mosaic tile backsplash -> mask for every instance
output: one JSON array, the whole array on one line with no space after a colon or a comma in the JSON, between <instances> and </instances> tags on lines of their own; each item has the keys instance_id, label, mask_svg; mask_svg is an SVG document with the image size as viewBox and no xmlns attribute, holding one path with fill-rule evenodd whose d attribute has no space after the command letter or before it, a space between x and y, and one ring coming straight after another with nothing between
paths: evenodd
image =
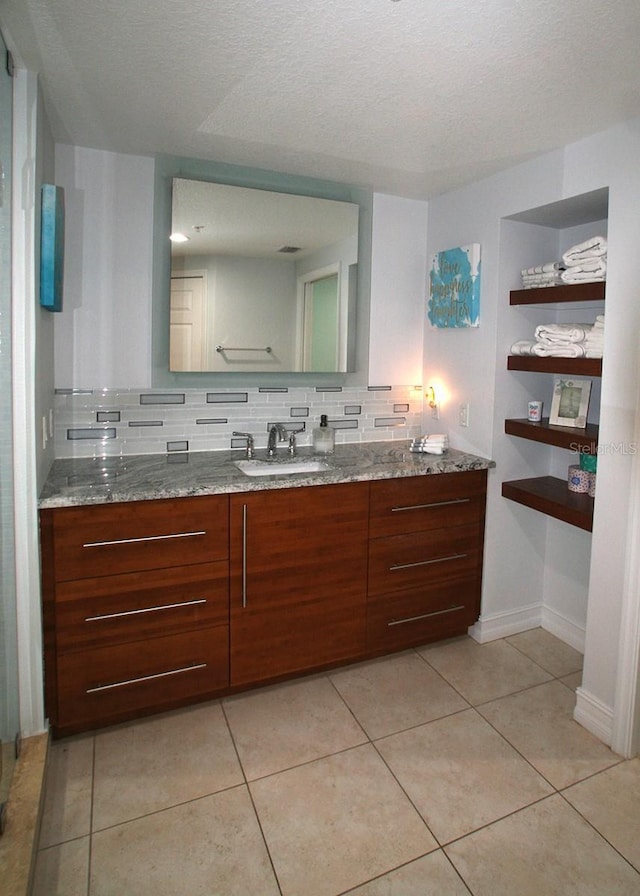
<instances>
[{"instance_id":1,"label":"mosaic tile backsplash","mask_svg":"<svg viewBox=\"0 0 640 896\"><path fill-rule=\"evenodd\" d=\"M327 414L329 423L336 431L336 443L402 440L420 436L422 422L423 392L420 386L320 387L269 387L172 390L55 390L55 457L94 457L191 451L209 451L245 448L246 440L232 435L234 429L254 434L256 448L266 447L269 428L274 423L281 423L289 430L304 430L296 437L300 446L311 445L313 428L319 424L321 414Z\"/></svg>"}]
</instances>

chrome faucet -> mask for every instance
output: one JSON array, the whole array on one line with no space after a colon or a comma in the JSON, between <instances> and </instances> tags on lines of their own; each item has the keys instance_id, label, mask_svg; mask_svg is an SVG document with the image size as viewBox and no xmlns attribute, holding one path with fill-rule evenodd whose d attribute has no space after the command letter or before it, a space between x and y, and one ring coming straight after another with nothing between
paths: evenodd
<instances>
[{"instance_id":1,"label":"chrome faucet","mask_svg":"<svg viewBox=\"0 0 640 896\"><path fill-rule=\"evenodd\" d=\"M254 439L252 434L247 432L233 431L233 436L242 437L246 438L247 442L246 447L246 458L254 458Z\"/></svg>"},{"instance_id":2,"label":"chrome faucet","mask_svg":"<svg viewBox=\"0 0 640 896\"><path fill-rule=\"evenodd\" d=\"M287 437L287 431L283 424L279 423L274 423L270 429L269 433L267 449L267 455L272 458L276 453L276 437L278 441L284 441Z\"/></svg>"}]
</instances>

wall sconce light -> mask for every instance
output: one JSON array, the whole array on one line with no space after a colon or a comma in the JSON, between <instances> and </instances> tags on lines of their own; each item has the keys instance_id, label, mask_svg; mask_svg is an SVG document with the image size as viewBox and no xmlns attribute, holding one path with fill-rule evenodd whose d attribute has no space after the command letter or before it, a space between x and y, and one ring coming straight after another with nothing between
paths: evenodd
<instances>
[{"instance_id":1,"label":"wall sconce light","mask_svg":"<svg viewBox=\"0 0 640 896\"><path fill-rule=\"evenodd\" d=\"M437 407L437 402L435 392L433 386L429 386L426 391L425 395L430 408L433 409Z\"/></svg>"}]
</instances>

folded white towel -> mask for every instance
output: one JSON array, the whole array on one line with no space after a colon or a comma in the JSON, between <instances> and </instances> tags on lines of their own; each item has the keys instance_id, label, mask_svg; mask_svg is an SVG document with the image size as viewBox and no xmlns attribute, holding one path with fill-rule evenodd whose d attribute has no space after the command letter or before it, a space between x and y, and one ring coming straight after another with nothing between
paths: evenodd
<instances>
[{"instance_id":1,"label":"folded white towel","mask_svg":"<svg viewBox=\"0 0 640 896\"><path fill-rule=\"evenodd\" d=\"M592 325L590 324L577 323L563 324L551 323L537 326L535 332L535 340L549 344L562 343L576 343L584 341L587 335L591 331Z\"/></svg>"},{"instance_id":2,"label":"folded white towel","mask_svg":"<svg viewBox=\"0 0 640 896\"><path fill-rule=\"evenodd\" d=\"M605 238L601 236L596 236L571 247L563 254L562 259L563 263L567 266L571 266L577 264L586 257L596 257L606 255L607 249L607 242Z\"/></svg>"},{"instance_id":3,"label":"folded white towel","mask_svg":"<svg viewBox=\"0 0 640 896\"><path fill-rule=\"evenodd\" d=\"M595 272L590 272L580 271L574 272L569 268L562 273L561 277L563 283L592 282L596 282L605 281L606 278L605 273L599 274Z\"/></svg>"},{"instance_id":4,"label":"folded white towel","mask_svg":"<svg viewBox=\"0 0 640 896\"><path fill-rule=\"evenodd\" d=\"M414 453L423 453L437 455L443 455L447 448L439 445L431 445L429 442L422 445L411 445L409 450Z\"/></svg>"},{"instance_id":5,"label":"folded white towel","mask_svg":"<svg viewBox=\"0 0 640 896\"><path fill-rule=\"evenodd\" d=\"M593 359L598 359L603 357L603 352L602 348L598 349L596 347L592 349L586 349L585 357Z\"/></svg>"},{"instance_id":6,"label":"folded white towel","mask_svg":"<svg viewBox=\"0 0 640 896\"><path fill-rule=\"evenodd\" d=\"M552 357L571 358L586 357L586 347L585 343L544 344L545 343L537 342L533 345L532 354L539 357Z\"/></svg>"},{"instance_id":7,"label":"folded white towel","mask_svg":"<svg viewBox=\"0 0 640 896\"><path fill-rule=\"evenodd\" d=\"M605 319L605 315L601 314L596 316L596 319L594 325L595 326L599 325L604 326Z\"/></svg>"}]
</instances>

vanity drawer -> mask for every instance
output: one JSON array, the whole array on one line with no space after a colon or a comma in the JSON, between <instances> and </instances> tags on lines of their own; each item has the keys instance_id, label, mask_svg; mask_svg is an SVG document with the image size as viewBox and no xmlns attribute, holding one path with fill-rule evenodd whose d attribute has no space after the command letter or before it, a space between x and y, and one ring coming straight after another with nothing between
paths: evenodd
<instances>
[{"instance_id":1,"label":"vanity drawer","mask_svg":"<svg viewBox=\"0 0 640 896\"><path fill-rule=\"evenodd\" d=\"M225 495L171 500L155 500L83 507L63 508L53 511L53 558L56 582L63 581L213 561L228 559L228 499Z\"/></svg>"},{"instance_id":2,"label":"vanity drawer","mask_svg":"<svg viewBox=\"0 0 640 896\"><path fill-rule=\"evenodd\" d=\"M153 570L91 579L83 579L60 583L56 590L56 639L59 652L135 640L197 628L206 625L228 624L229 616L228 581L228 565L227 560L157 571Z\"/></svg>"},{"instance_id":3,"label":"vanity drawer","mask_svg":"<svg viewBox=\"0 0 640 896\"><path fill-rule=\"evenodd\" d=\"M372 540L369 545L369 579L368 594L372 595L418 588L436 581L443 581L453 576L472 575L478 573L480 538L480 530L478 524L447 529L391 536Z\"/></svg>"},{"instance_id":4,"label":"vanity drawer","mask_svg":"<svg viewBox=\"0 0 640 896\"><path fill-rule=\"evenodd\" d=\"M480 585L477 577L468 577L449 582L426 586L419 591L401 592L370 598L367 611L367 649L372 651L400 649L459 634L466 633L468 627L474 623L478 616L480 596Z\"/></svg>"},{"instance_id":5,"label":"vanity drawer","mask_svg":"<svg viewBox=\"0 0 640 896\"><path fill-rule=\"evenodd\" d=\"M483 522L484 518L486 487L486 470L460 473L438 474L376 481L371 483L370 500L370 538Z\"/></svg>"},{"instance_id":6,"label":"vanity drawer","mask_svg":"<svg viewBox=\"0 0 640 896\"><path fill-rule=\"evenodd\" d=\"M93 723L103 725L145 712L159 711L185 700L212 695L228 687L229 675L228 650L228 626L219 626L144 641L59 655L57 662L58 689L57 714L54 724L57 732L82 730Z\"/></svg>"}]
</instances>

